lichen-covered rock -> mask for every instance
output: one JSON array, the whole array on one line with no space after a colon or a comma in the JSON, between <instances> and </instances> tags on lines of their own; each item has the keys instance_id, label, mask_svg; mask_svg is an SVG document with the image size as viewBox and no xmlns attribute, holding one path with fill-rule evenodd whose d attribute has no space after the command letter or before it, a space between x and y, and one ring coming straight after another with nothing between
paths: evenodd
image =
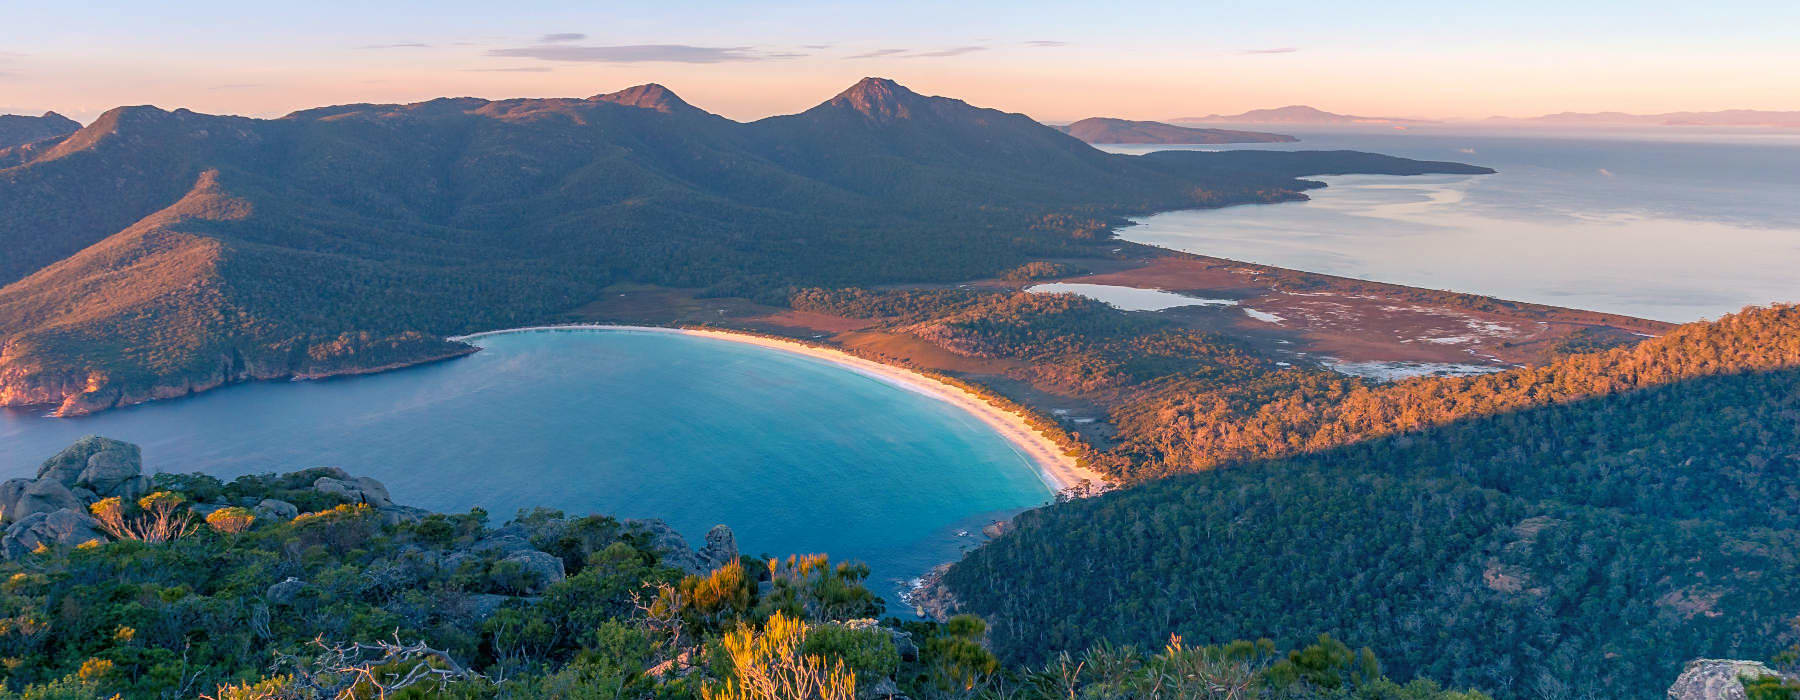
<instances>
[{"instance_id":1,"label":"lichen-covered rock","mask_svg":"<svg viewBox=\"0 0 1800 700\"><path fill-rule=\"evenodd\" d=\"M506 532L496 532L496 533L477 541L468 547L469 550L477 552L492 551L503 555L521 551L533 550L534 547L530 541L518 534Z\"/></svg>"},{"instance_id":2,"label":"lichen-covered rock","mask_svg":"<svg viewBox=\"0 0 1800 700\"><path fill-rule=\"evenodd\" d=\"M646 538L648 547L662 558L664 564L693 573L704 573L697 558L682 536L665 522L659 519L628 519L624 524L628 532Z\"/></svg>"},{"instance_id":3,"label":"lichen-covered rock","mask_svg":"<svg viewBox=\"0 0 1800 700\"><path fill-rule=\"evenodd\" d=\"M1668 690L1667 697L1671 700L1743 700L1748 697L1741 681L1766 676L1787 677L1759 662L1738 660L1696 659L1686 665L1683 672Z\"/></svg>"},{"instance_id":4,"label":"lichen-covered rock","mask_svg":"<svg viewBox=\"0 0 1800 700\"><path fill-rule=\"evenodd\" d=\"M208 516L216 512L232 506L224 503L191 503L189 507L190 512L202 521Z\"/></svg>"},{"instance_id":5,"label":"lichen-covered rock","mask_svg":"<svg viewBox=\"0 0 1800 700\"><path fill-rule=\"evenodd\" d=\"M23 518L6 528L4 536L0 536L0 553L9 559L16 559L43 546L57 546L72 547L95 541L103 543L108 539L95 520L83 510L62 509L57 511L35 513Z\"/></svg>"},{"instance_id":6,"label":"lichen-covered rock","mask_svg":"<svg viewBox=\"0 0 1800 700\"><path fill-rule=\"evenodd\" d=\"M12 522L21 522L31 515L39 513L50 513L60 510L68 509L85 513L88 504L80 500L71 490L57 479L38 479L25 483L13 501L7 505L5 513L6 519Z\"/></svg>"},{"instance_id":7,"label":"lichen-covered rock","mask_svg":"<svg viewBox=\"0 0 1800 700\"><path fill-rule=\"evenodd\" d=\"M506 602L518 598L497 594L473 594L463 597L454 610L459 616L476 621L483 621L490 617Z\"/></svg>"},{"instance_id":8,"label":"lichen-covered rock","mask_svg":"<svg viewBox=\"0 0 1800 700\"><path fill-rule=\"evenodd\" d=\"M907 700L907 696L902 694L895 683L891 678L882 677L873 683L859 688L857 693L858 697L868 700Z\"/></svg>"},{"instance_id":9,"label":"lichen-covered rock","mask_svg":"<svg viewBox=\"0 0 1800 700\"><path fill-rule=\"evenodd\" d=\"M709 571L737 561L740 556L733 531L725 525L721 524L713 527L705 536L705 544L696 554L697 564Z\"/></svg>"},{"instance_id":10,"label":"lichen-covered rock","mask_svg":"<svg viewBox=\"0 0 1800 700\"><path fill-rule=\"evenodd\" d=\"M689 548L685 539L665 522L659 519L630 519L623 522L628 533L635 534L648 540L647 545L661 557L664 564L695 574L705 574L720 566L736 561L739 555L733 532L726 525L717 525L708 532L705 538L706 544L697 552Z\"/></svg>"},{"instance_id":11,"label":"lichen-covered rock","mask_svg":"<svg viewBox=\"0 0 1800 700\"><path fill-rule=\"evenodd\" d=\"M263 499L253 509L253 513L258 519L270 521L284 521L291 520L299 514L298 507L291 503L276 499Z\"/></svg>"},{"instance_id":12,"label":"lichen-covered rock","mask_svg":"<svg viewBox=\"0 0 1800 700\"><path fill-rule=\"evenodd\" d=\"M514 564L524 569L534 580L533 585L523 591L529 594L539 593L553 584L563 581L566 576L564 565L561 559L553 555L538 550L526 550L511 553L499 561L503 564Z\"/></svg>"},{"instance_id":13,"label":"lichen-covered rock","mask_svg":"<svg viewBox=\"0 0 1800 700\"><path fill-rule=\"evenodd\" d=\"M76 483L86 487L103 497L114 495L118 488L138 478L141 473L141 458L137 446L111 440L114 445L93 454L88 458L87 465L76 479Z\"/></svg>"},{"instance_id":14,"label":"lichen-covered rock","mask_svg":"<svg viewBox=\"0 0 1800 700\"><path fill-rule=\"evenodd\" d=\"M114 487L111 493L100 495L115 496L130 501L135 501L140 497L149 493L152 489L153 483L149 476L140 475L125 481Z\"/></svg>"},{"instance_id":15,"label":"lichen-covered rock","mask_svg":"<svg viewBox=\"0 0 1800 700\"><path fill-rule=\"evenodd\" d=\"M879 621L872 618L849 619L842 623L844 627L854 630L874 630L885 634L889 636L902 660L907 661L916 661L918 657L918 648L912 640L911 634L903 630L881 625Z\"/></svg>"},{"instance_id":16,"label":"lichen-covered rock","mask_svg":"<svg viewBox=\"0 0 1800 700\"><path fill-rule=\"evenodd\" d=\"M376 508L385 525L396 525L404 523L416 523L432 513L424 509L409 506L389 505Z\"/></svg>"},{"instance_id":17,"label":"lichen-covered rock","mask_svg":"<svg viewBox=\"0 0 1800 700\"><path fill-rule=\"evenodd\" d=\"M272 605L281 606L291 606L307 588L309 584L294 577L289 577L284 580L268 587L265 592L265 600Z\"/></svg>"},{"instance_id":18,"label":"lichen-covered rock","mask_svg":"<svg viewBox=\"0 0 1800 700\"><path fill-rule=\"evenodd\" d=\"M54 480L69 488L84 486L102 496L110 496L118 486L141 475L141 450L134 444L97 436L89 436L81 439L43 463L38 472L38 480Z\"/></svg>"},{"instance_id":19,"label":"lichen-covered rock","mask_svg":"<svg viewBox=\"0 0 1800 700\"><path fill-rule=\"evenodd\" d=\"M390 507L394 504L384 485L370 477L356 477L336 478L328 476L321 476L313 482L313 489L322 493L343 498L353 503L366 504L376 508Z\"/></svg>"},{"instance_id":20,"label":"lichen-covered rock","mask_svg":"<svg viewBox=\"0 0 1800 700\"><path fill-rule=\"evenodd\" d=\"M0 522L11 522L15 520L14 515L16 511L18 501L22 496L25 489L34 481L30 479L16 478L0 482Z\"/></svg>"}]
</instances>

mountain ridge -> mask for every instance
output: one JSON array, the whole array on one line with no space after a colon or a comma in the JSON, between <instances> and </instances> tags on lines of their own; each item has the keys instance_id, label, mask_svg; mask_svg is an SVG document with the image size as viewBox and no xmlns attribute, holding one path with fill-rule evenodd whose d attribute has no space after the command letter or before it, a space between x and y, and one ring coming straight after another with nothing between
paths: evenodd
<instances>
[{"instance_id":1,"label":"mountain ridge","mask_svg":"<svg viewBox=\"0 0 1800 700\"><path fill-rule=\"evenodd\" d=\"M470 350L442 337L537 322L591 301L608 285L626 280L783 302L791 286L963 280L990 275L1050 250L1091 256L1095 230L1111 217L1169 209L1300 198L1300 175L1343 170L1481 172L1463 167L1331 152L1244 158L1200 152L1146 159L1105 153L1024 116L915 93L891 81L869 78L808 111L743 124L712 115L651 84L591 98L511 99L443 98L408 104L352 104L301 110L277 119L255 119L140 106L116 108L51 148L0 150L0 198L17 203L0 211L0 295L0 403L49 403L72 415L198 391L232 381L351 372L446 357ZM49 312L77 296L129 301L70 314ZM179 216L170 211L202 202L238 202L230 208Z\"/></svg>"},{"instance_id":2,"label":"mountain ridge","mask_svg":"<svg viewBox=\"0 0 1800 700\"><path fill-rule=\"evenodd\" d=\"M34 117L22 115L0 114L0 150L34 143L66 136L81 128L80 124L54 111L49 111L38 117Z\"/></svg>"},{"instance_id":3,"label":"mountain ridge","mask_svg":"<svg viewBox=\"0 0 1800 700\"><path fill-rule=\"evenodd\" d=\"M648 83L605 94L597 95L590 99L663 112L688 111L700 111L664 86L656 83Z\"/></svg>"}]
</instances>

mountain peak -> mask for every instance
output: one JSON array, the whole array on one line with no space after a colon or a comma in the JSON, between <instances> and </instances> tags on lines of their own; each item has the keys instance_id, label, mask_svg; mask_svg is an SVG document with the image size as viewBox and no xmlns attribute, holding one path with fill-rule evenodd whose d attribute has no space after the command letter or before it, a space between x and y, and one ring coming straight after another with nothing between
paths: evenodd
<instances>
[{"instance_id":1,"label":"mountain peak","mask_svg":"<svg viewBox=\"0 0 1800 700\"><path fill-rule=\"evenodd\" d=\"M926 98L890 79L877 77L866 77L825 103L827 105L850 110L880 121L910 118Z\"/></svg>"},{"instance_id":2,"label":"mountain peak","mask_svg":"<svg viewBox=\"0 0 1800 700\"><path fill-rule=\"evenodd\" d=\"M880 77L864 77L842 93L843 95L877 93L885 94L900 93L908 93L912 92L892 79Z\"/></svg>"},{"instance_id":3,"label":"mountain peak","mask_svg":"<svg viewBox=\"0 0 1800 700\"><path fill-rule=\"evenodd\" d=\"M11 147L67 135L81 129L80 124L54 112L47 112L41 117L32 117L20 115L0 114L0 149Z\"/></svg>"},{"instance_id":4,"label":"mountain peak","mask_svg":"<svg viewBox=\"0 0 1800 700\"><path fill-rule=\"evenodd\" d=\"M665 86L655 83L647 83L611 93L596 96L591 99L633 107L644 108L666 113L681 112L697 110Z\"/></svg>"}]
</instances>

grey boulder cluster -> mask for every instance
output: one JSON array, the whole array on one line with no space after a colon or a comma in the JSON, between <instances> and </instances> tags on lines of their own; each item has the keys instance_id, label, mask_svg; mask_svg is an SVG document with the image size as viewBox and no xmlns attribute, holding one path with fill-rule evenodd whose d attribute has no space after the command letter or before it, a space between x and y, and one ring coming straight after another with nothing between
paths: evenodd
<instances>
[{"instance_id":1,"label":"grey boulder cluster","mask_svg":"<svg viewBox=\"0 0 1800 700\"><path fill-rule=\"evenodd\" d=\"M1667 697L1671 700L1746 700L1748 696L1742 681L1766 677L1780 678L1790 683L1800 683L1800 677L1780 673L1760 662L1739 660L1697 659L1687 663L1683 672L1668 690Z\"/></svg>"},{"instance_id":2,"label":"grey boulder cluster","mask_svg":"<svg viewBox=\"0 0 1800 700\"><path fill-rule=\"evenodd\" d=\"M385 523L414 522L429 514L427 510L395 504L384 484L373 478L352 476L340 469L333 467L311 469L307 473L323 474L312 482L311 489L320 493L336 497L348 503L367 505L380 514ZM265 500L255 507L257 516L283 520L292 519L298 510L291 504L275 500Z\"/></svg>"},{"instance_id":3,"label":"grey boulder cluster","mask_svg":"<svg viewBox=\"0 0 1800 700\"><path fill-rule=\"evenodd\" d=\"M733 531L723 524L714 526L704 537L704 545L698 550L690 549L685 539L665 522L659 519L628 519L623 523L627 530L645 537L664 562L692 574L702 575L739 559L739 552Z\"/></svg>"},{"instance_id":4,"label":"grey boulder cluster","mask_svg":"<svg viewBox=\"0 0 1800 700\"><path fill-rule=\"evenodd\" d=\"M538 513L527 514L474 540L443 551L415 544L404 547L395 558L369 567L371 572L379 572L379 586L395 590L414 588L447 572L462 572L487 580L476 588L502 592L439 592L431 607L440 614L445 612L470 621L485 620L510 601L534 604L548 588L568 577L563 558L543 550L568 537L573 519ZM667 563L699 575L739 559L734 533L724 525L715 526L705 537L705 544L692 550L682 536L662 520L648 519L621 522L627 532L637 535ZM329 597L332 593L292 577L274 584L265 591L264 601L272 607L295 607L304 605L309 596ZM398 603L392 611L404 617L424 619L425 611L408 609L406 603ZM360 482L366 487L379 487L371 482Z\"/></svg>"},{"instance_id":5,"label":"grey boulder cluster","mask_svg":"<svg viewBox=\"0 0 1800 700\"><path fill-rule=\"evenodd\" d=\"M364 584L390 590L416 589L448 572L463 571L496 580L505 579L503 588L510 593L437 593L444 597L434 601L433 607L472 621L485 620L509 600L532 602L549 587L567 578L563 559L539 549L538 543L554 542L567 531L567 521L557 517L511 523L495 530L478 540L443 551L414 544L403 547L396 556L367 567ZM355 503L364 503L374 508L391 522L396 518L416 519L428 512L391 503L383 486L374 479L349 477L337 472L314 480L313 489ZM263 600L272 607L299 607L308 597L329 598L334 593L293 576L267 587ZM392 611L410 618L424 619L424 611L397 609Z\"/></svg>"},{"instance_id":6,"label":"grey boulder cluster","mask_svg":"<svg viewBox=\"0 0 1800 700\"><path fill-rule=\"evenodd\" d=\"M105 542L110 538L90 514L90 505L113 496L131 502L152 491L152 480L143 474L141 448L131 443L89 435L42 463L35 478L16 478L0 483L0 556L13 560L42 546L72 547L95 541ZM365 504L375 509L387 523L416 520L426 514L424 510L395 504L384 486L373 478L352 476L337 468L322 468L303 473L320 475L311 483L311 489L347 502ZM300 515L298 506L275 498L244 504L261 521L286 521ZM220 503L195 503L190 510L201 518L230 504Z\"/></svg>"},{"instance_id":7,"label":"grey boulder cluster","mask_svg":"<svg viewBox=\"0 0 1800 700\"><path fill-rule=\"evenodd\" d=\"M89 505L112 496L131 501L149 491L151 482L142 472L141 452L136 445L106 438L89 436L80 440L45 462L33 479L12 479L0 484L0 523L6 527L0 538L0 554L9 559L17 558L42 546L77 546L92 541L105 541L108 537L89 513Z\"/></svg>"}]
</instances>

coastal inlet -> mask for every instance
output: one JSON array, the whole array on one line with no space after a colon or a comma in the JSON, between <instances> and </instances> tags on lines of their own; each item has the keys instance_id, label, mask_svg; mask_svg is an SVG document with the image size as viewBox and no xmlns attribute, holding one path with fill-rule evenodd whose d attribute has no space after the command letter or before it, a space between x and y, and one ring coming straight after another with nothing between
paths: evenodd
<instances>
[{"instance_id":1,"label":"coastal inlet","mask_svg":"<svg viewBox=\"0 0 1800 700\"><path fill-rule=\"evenodd\" d=\"M497 525L522 508L544 506L572 512L662 518L696 542L716 523L730 525L746 555L820 552L862 559L874 569L878 592L894 602L902 583L960 555L983 525L1049 501L1055 490L1030 453L977 415L925 392L803 354L688 333L557 330L486 335L472 340L485 350L457 360L376 375L310 382L256 383L84 417L56 419L19 411L0 412L0 478L31 476L40 461L85 434L100 434L142 445L147 463L165 471L209 473L223 477L328 465L380 479L399 501L443 513L484 507Z\"/></svg>"}]
</instances>

